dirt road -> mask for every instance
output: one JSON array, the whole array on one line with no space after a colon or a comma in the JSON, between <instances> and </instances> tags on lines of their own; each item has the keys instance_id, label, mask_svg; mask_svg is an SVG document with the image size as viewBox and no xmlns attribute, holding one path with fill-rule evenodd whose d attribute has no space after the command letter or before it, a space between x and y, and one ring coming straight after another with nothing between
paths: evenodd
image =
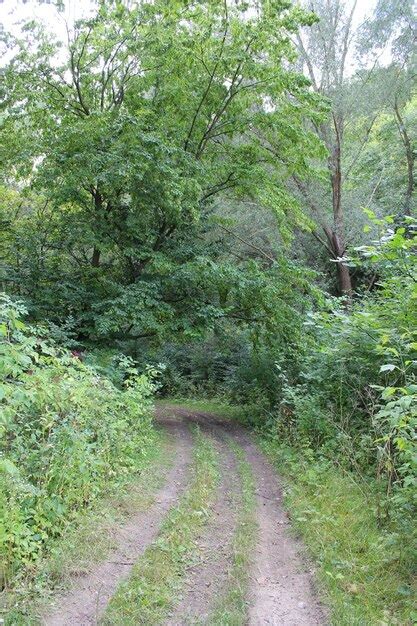
<instances>
[{"instance_id":1,"label":"dirt road","mask_svg":"<svg viewBox=\"0 0 417 626\"><path fill-rule=\"evenodd\" d=\"M237 624L285 626L317 626L326 624L325 614L314 592L314 580L308 566L302 556L299 543L289 532L289 521L282 505L282 491L276 473L258 449L251 436L243 427L220 417L175 406L166 406L157 410L157 420L168 433L175 449L173 466L165 473L163 487L155 495L153 504L148 510L139 512L117 531L114 549L106 561L94 567L87 575L75 580L70 591L55 598L54 605L41 622L47 626L86 626L100 623L109 601L122 581L127 579L137 560L157 538L165 516L187 490L192 476L191 462L193 442L188 424L195 424L213 443L219 459L219 478L215 498L211 505L207 522L197 538L195 554L178 582L177 591L165 620L159 623L171 626L191 624ZM243 598L233 619L228 611L229 599ZM242 466L252 476L246 492L242 482ZM239 555L239 536L246 537L245 552ZM248 489L253 503L243 515Z\"/></svg>"}]
</instances>

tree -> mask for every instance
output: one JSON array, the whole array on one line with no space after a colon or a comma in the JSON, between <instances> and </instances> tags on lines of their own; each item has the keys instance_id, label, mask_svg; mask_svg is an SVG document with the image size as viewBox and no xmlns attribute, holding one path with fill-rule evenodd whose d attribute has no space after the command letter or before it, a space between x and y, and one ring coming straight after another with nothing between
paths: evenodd
<instances>
[{"instance_id":1,"label":"tree","mask_svg":"<svg viewBox=\"0 0 417 626\"><path fill-rule=\"evenodd\" d=\"M405 194L403 211L405 216L411 216L413 195L416 185L414 168L417 150L417 146L416 142L407 126L397 98L394 98L394 104L395 120L398 131L405 154L407 165L407 185Z\"/></svg>"},{"instance_id":2,"label":"tree","mask_svg":"<svg viewBox=\"0 0 417 626\"><path fill-rule=\"evenodd\" d=\"M289 36L313 18L287 2L258 2L256 12L248 14L246 5L219 1L203 3L161 2L133 5L101 1L94 18L77 22L63 47L36 24L27 24L23 40L13 42L17 51L6 72L7 83L5 101L8 127L17 134L23 125L27 141L12 145L6 156L12 165L31 159L30 183L46 201L50 218L56 226L44 251L45 279L52 297L48 307L61 320L70 314L78 316L85 328L137 336L157 334L168 321L178 330L207 319L208 303L200 295L201 268L216 260L215 246L205 245L214 199L229 193L238 198L254 198L274 211L284 233L296 225L304 227L306 219L288 194L283 176L303 169L306 152L315 150L311 135L305 131L304 118L312 113L315 102L303 77L287 67L295 55ZM262 147L258 134L273 130L282 141L282 164ZM190 303L197 303L192 291L199 295L198 304L203 313L190 314ZM121 314L110 319L106 312L112 308ZM219 298L212 297L212 305L219 308ZM26 149L30 137L31 154ZM30 293L36 302L35 288Z\"/></svg>"},{"instance_id":3,"label":"tree","mask_svg":"<svg viewBox=\"0 0 417 626\"><path fill-rule=\"evenodd\" d=\"M414 209L414 155L417 132L416 99L412 98L409 102L403 103L397 95L397 106L395 105L395 95L393 101L394 106L388 100L386 110L381 112L374 124L367 141L356 161L351 183L355 185L360 194L369 198L367 206L381 216L386 215L394 215L400 223L411 215ZM396 106L398 110L406 138L399 131L399 123L394 108ZM404 140L409 144L412 153L410 159L405 148ZM367 243L366 238L362 243ZM352 147L348 146L347 151Z\"/></svg>"},{"instance_id":4,"label":"tree","mask_svg":"<svg viewBox=\"0 0 417 626\"><path fill-rule=\"evenodd\" d=\"M398 64L391 68L383 68L379 59L402 21L409 27L410 5L408 1L393 3L379 2L374 18L357 27L354 26L357 1L329 0L324 3L312 1L305 4L320 18L311 28L296 34L300 62L315 92L328 98L331 107L327 120L315 125L315 131L326 146L328 154L326 184L313 182L308 184L298 176L294 176L295 185L315 220L325 234L323 238L317 229L313 234L327 251L331 259L336 262L339 294L351 295L353 289L352 278L349 268L342 260L346 255L349 243L354 243L355 223L362 223L359 212L374 196L373 188L363 189L363 197L352 197L352 190L355 186L355 176L361 176L357 169L361 156L379 116L391 105L396 109L397 123L407 156L408 170L408 187L403 211L408 213L413 184L413 153L409 134L404 124L400 122L406 72ZM401 47L404 61L407 36L398 36L396 45ZM360 55L359 66L356 59L356 71L352 74L352 66L358 46ZM366 55L371 49L375 57L372 64L366 63ZM399 5L408 7L405 17ZM362 43L366 32L366 48Z\"/></svg>"},{"instance_id":5,"label":"tree","mask_svg":"<svg viewBox=\"0 0 417 626\"><path fill-rule=\"evenodd\" d=\"M395 125L405 154L407 176L401 212L407 216L411 216L415 178L414 167L416 155L415 139L413 137L413 127L409 125L404 117L408 103L413 99L413 86L415 81L417 56L416 52L417 30L415 19L414 3L410 0L398 0L391 2L384 0L378 0L374 13L373 19L363 25L361 30L360 49L362 54L367 53L378 54L384 46L390 48L392 61L388 71L392 77L392 82L394 87L389 95L388 102L395 121Z\"/></svg>"},{"instance_id":6,"label":"tree","mask_svg":"<svg viewBox=\"0 0 417 626\"><path fill-rule=\"evenodd\" d=\"M313 88L316 92L327 96L331 101L331 111L327 121L316 126L316 131L326 146L328 153L328 173L331 189L332 222L329 222L324 211L312 199L305 184L298 177L294 178L298 188L307 201L315 216L320 220L326 239L323 243L330 253L333 260L337 261L338 281L340 293L350 295L352 291L351 277L347 265L340 261L346 254L345 214L342 199L342 154L344 133L347 113L345 103L346 75L349 49L351 44L353 15L356 7L356 1L349 9L339 0L334 0L324 3L310 2L309 6L320 19L305 36L297 34L297 43L301 60L306 69Z\"/></svg>"}]
</instances>

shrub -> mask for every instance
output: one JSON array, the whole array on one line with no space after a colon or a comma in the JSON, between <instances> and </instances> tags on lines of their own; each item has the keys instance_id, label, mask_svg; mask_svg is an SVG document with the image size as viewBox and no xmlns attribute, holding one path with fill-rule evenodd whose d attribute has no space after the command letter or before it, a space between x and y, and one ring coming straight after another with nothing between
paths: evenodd
<instances>
[{"instance_id":1,"label":"shrub","mask_svg":"<svg viewBox=\"0 0 417 626\"><path fill-rule=\"evenodd\" d=\"M342 303L330 299L328 310L312 314L305 320L307 348L300 346L298 361L299 373L296 381L288 375L285 369L281 372L281 389L276 400L273 420L268 422L270 428L293 444L306 446L356 473L377 479L385 495L378 510L381 521L385 518L396 523L398 528L409 529L416 511L417 477L417 270L415 223L410 219L409 229L387 230L386 220L374 220L384 232L375 244L359 249L360 257L354 263L371 263L379 277L376 291L365 294L347 307Z\"/></svg>"},{"instance_id":2,"label":"shrub","mask_svg":"<svg viewBox=\"0 0 417 626\"><path fill-rule=\"evenodd\" d=\"M2 295L0 302L0 476L0 551L2 576L7 580L21 566L37 559L48 547L50 540L59 534L79 510L89 506L108 486L140 468L154 435L152 426L150 408L154 385L150 376L140 375L132 367L123 389L119 389L69 352L61 349L44 337L42 332L23 323L24 307Z\"/></svg>"}]
</instances>

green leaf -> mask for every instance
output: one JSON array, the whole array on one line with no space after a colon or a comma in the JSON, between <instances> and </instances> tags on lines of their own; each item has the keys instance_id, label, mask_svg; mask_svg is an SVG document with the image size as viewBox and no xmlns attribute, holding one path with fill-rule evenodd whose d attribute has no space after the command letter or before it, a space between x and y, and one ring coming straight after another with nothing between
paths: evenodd
<instances>
[{"instance_id":1,"label":"green leaf","mask_svg":"<svg viewBox=\"0 0 417 626\"><path fill-rule=\"evenodd\" d=\"M393 364L385 364L381 366L379 371L382 373L383 372L393 371L393 370L397 369L397 366Z\"/></svg>"}]
</instances>

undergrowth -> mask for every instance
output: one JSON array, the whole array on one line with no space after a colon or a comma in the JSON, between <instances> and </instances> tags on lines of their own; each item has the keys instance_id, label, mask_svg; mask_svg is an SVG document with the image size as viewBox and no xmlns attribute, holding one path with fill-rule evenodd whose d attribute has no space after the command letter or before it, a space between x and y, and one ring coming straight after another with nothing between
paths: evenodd
<instances>
[{"instance_id":1,"label":"undergrowth","mask_svg":"<svg viewBox=\"0 0 417 626\"><path fill-rule=\"evenodd\" d=\"M80 515L113 486L121 483L144 468L156 442L151 413L154 386L149 376L140 375L130 366L124 388L120 389L81 362L78 357L62 349L45 337L41 328L30 328L21 320L26 310L6 297L0 298L0 585L8 589L14 585L16 579L29 573L50 550L53 544Z\"/></svg>"},{"instance_id":2,"label":"undergrowth","mask_svg":"<svg viewBox=\"0 0 417 626\"><path fill-rule=\"evenodd\" d=\"M26 626L39 624L42 615L48 611L50 604L63 589L67 589L73 582L75 578L88 572L94 564L103 561L110 552L114 544L114 529L122 525L132 515L145 510L153 503L155 491L163 484L165 470L172 464L174 448L169 438L163 433L158 434L150 450L144 469L140 473L126 478L124 484L116 484L111 487L104 497L98 499L92 508L81 512L75 523L67 527L61 537L55 540L48 554L27 572L15 581L14 588L3 594L5 626Z\"/></svg>"}]
</instances>

